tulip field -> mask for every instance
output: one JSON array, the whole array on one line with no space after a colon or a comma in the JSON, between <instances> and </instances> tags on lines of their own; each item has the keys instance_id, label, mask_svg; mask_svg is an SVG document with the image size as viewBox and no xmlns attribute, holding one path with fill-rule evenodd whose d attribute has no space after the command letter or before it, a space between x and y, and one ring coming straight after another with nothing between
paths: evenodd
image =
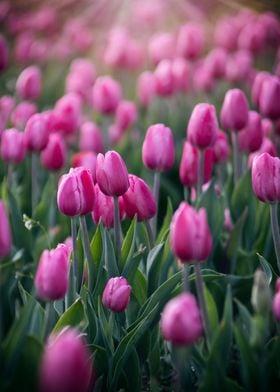
<instances>
[{"instance_id":1,"label":"tulip field","mask_svg":"<svg viewBox=\"0 0 280 392\"><path fill-rule=\"evenodd\" d=\"M21 1L0 0L0 392L87 392L142 391L257 392L278 391L280 380L280 232L279 228L280 172L280 8L272 10L272 2L255 1L250 9L235 1L139 0Z\"/></svg>"}]
</instances>

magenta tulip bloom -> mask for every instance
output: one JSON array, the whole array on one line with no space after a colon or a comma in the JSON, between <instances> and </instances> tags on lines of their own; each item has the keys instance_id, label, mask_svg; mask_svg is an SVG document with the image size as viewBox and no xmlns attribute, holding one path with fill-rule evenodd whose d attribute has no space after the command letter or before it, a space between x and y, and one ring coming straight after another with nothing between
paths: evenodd
<instances>
[{"instance_id":1,"label":"magenta tulip bloom","mask_svg":"<svg viewBox=\"0 0 280 392\"><path fill-rule=\"evenodd\" d=\"M103 292L102 298L102 302L105 307L115 312L120 312L124 311L127 307L129 303L130 299L130 294L132 289L125 278L121 277L115 277L109 279L107 283Z\"/></svg>"},{"instance_id":2,"label":"magenta tulip bloom","mask_svg":"<svg viewBox=\"0 0 280 392\"><path fill-rule=\"evenodd\" d=\"M1 136L1 148L0 150L2 159L7 163L17 164L21 162L25 157L26 151L23 132L20 132L13 128L11 129L4 130Z\"/></svg>"},{"instance_id":3,"label":"magenta tulip bloom","mask_svg":"<svg viewBox=\"0 0 280 392\"><path fill-rule=\"evenodd\" d=\"M154 196L151 190L144 180L134 175L129 175L129 183L130 185L126 193L122 197L124 204L124 208L127 216L132 219L133 219L136 214L138 221L141 221L150 219L156 214L157 208Z\"/></svg>"},{"instance_id":4,"label":"magenta tulip bloom","mask_svg":"<svg viewBox=\"0 0 280 392\"><path fill-rule=\"evenodd\" d=\"M175 90L176 86L175 84L175 80L172 68L172 62L169 60L165 59L160 62L157 66L154 72L155 79L156 83L156 91L159 96L169 96L173 94Z\"/></svg>"},{"instance_id":5,"label":"magenta tulip bloom","mask_svg":"<svg viewBox=\"0 0 280 392\"><path fill-rule=\"evenodd\" d=\"M148 71L141 73L138 79L137 86L137 94L140 101L142 105L147 106L152 102L156 94L156 82L155 77L153 73L149 71Z\"/></svg>"},{"instance_id":6,"label":"magenta tulip bloom","mask_svg":"<svg viewBox=\"0 0 280 392\"><path fill-rule=\"evenodd\" d=\"M37 296L41 299L48 301L56 300L64 298L67 292L69 284L69 273L70 263L69 258L70 254L69 249L65 244L60 244L55 248L50 251L46 250L41 255L35 277L34 283L36 288Z\"/></svg>"},{"instance_id":7,"label":"magenta tulip bloom","mask_svg":"<svg viewBox=\"0 0 280 392\"><path fill-rule=\"evenodd\" d=\"M261 146L263 139L263 130L261 116L257 112L253 111L249 111L249 116L247 125L239 131L238 137L238 141L240 150L249 153L257 151Z\"/></svg>"},{"instance_id":8,"label":"magenta tulip bloom","mask_svg":"<svg viewBox=\"0 0 280 392\"><path fill-rule=\"evenodd\" d=\"M142 148L142 158L144 165L148 168L152 170L167 171L171 169L174 163L175 159L175 151L174 140L173 135L171 129L167 127L163 124L154 124L149 127L146 134Z\"/></svg>"},{"instance_id":9,"label":"magenta tulip bloom","mask_svg":"<svg viewBox=\"0 0 280 392\"><path fill-rule=\"evenodd\" d=\"M280 321L280 278L278 278L276 282L275 292L272 303L272 311L275 318L279 323Z\"/></svg>"},{"instance_id":10,"label":"magenta tulip bloom","mask_svg":"<svg viewBox=\"0 0 280 392\"><path fill-rule=\"evenodd\" d=\"M220 131L218 131L217 139L216 140L213 146L214 163L218 163L225 162L228 160L230 153L230 148L227 136L224 132Z\"/></svg>"},{"instance_id":11,"label":"magenta tulip bloom","mask_svg":"<svg viewBox=\"0 0 280 392\"><path fill-rule=\"evenodd\" d=\"M190 81L191 66L190 66L189 62L188 62L182 58L177 58L173 60L172 65L172 71L174 79L175 88L177 91L181 91L183 92L187 91L189 87Z\"/></svg>"},{"instance_id":12,"label":"magenta tulip bloom","mask_svg":"<svg viewBox=\"0 0 280 392\"><path fill-rule=\"evenodd\" d=\"M248 166L251 167L253 162L254 158L261 155L261 154L266 152L267 153L274 157L277 155L276 147L275 146L271 140L270 138L265 137L259 150L255 152L250 154L249 157L248 162Z\"/></svg>"},{"instance_id":13,"label":"magenta tulip bloom","mask_svg":"<svg viewBox=\"0 0 280 392\"><path fill-rule=\"evenodd\" d=\"M10 225L7 213L4 204L2 200L0 200L0 260L8 255L11 251L12 244L11 231Z\"/></svg>"},{"instance_id":14,"label":"magenta tulip bloom","mask_svg":"<svg viewBox=\"0 0 280 392\"><path fill-rule=\"evenodd\" d=\"M80 140L79 144L81 152L82 151L92 151L96 153L101 153L103 150L103 138L101 130L95 123L87 121L87 122L83 123L83 124L80 129Z\"/></svg>"},{"instance_id":15,"label":"magenta tulip bloom","mask_svg":"<svg viewBox=\"0 0 280 392\"><path fill-rule=\"evenodd\" d=\"M30 118L32 116L37 112L37 106L33 103L26 101L22 101L16 106L11 114L11 122L14 127L19 129L23 129Z\"/></svg>"},{"instance_id":16,"label":"magenta tulip bloom","mask_svg":"<svg viewBox=\"0 0 280 392\"><path fill-rule=\"evenodd\" d=\"M225 96L222 107L221 112L221 121L223 128L234 131L238 131L245 127L248 121L249 112L248 103L245 95L242 90L236 89L231 89L233 90L228 90Z\"/></svg>"},{"instance_id":17,"label":"magenta tulip bloom","mask_svg":"<svg viewBox=\"0 0 280 392\"><path fill-rule=\"evenodd\" d=\"M70 169L69 173L62 176L59 181L58 185L57 200L58 207L61 212L66 215L71 217L76 216L81 216L87 214L93 210L94 200L94 185L91 173L86 169L81 167L77 167L79 168Z\"/></svg>"},{"instance_id":18,"label":"magenta tulip bloom","mask_svg":"<svg viewBox=\"0 0 280 392\"><path fill-rule=\"evenodd\" d=\"M194 23L189 23L182 26L179 31L177 39L177 52L179 56L189 59L195 59L200 56L204 48L204 43L205 39L203 30L202 25Z\"/></svg>"},{"instance_id":19,"label":"magenta tulip bloom","mask_svg":"<svg viewBox=\"0 0 280 392\"><path fill-rule=\"evenodd\" d=\"M45 149L41 153L41 162L44 167L49 170L52 171L60 170L65 165L66 155L66 146L63 138L60 134L56 133L52 133L49 137L48 143Z\"/></svg>"},{"instance_id":20,"label":"magenta tulip bloom","mask_svg":"<svg viewBox=\"0 0 280 392\"><path fill-rule=\"evenodd\" d=\"M93 97L93 108L97 111L103 114L110 114L114 113L122 97L122 93L121 88L118 82L113 79L109 76L104 76L97 78L93 88L92 99Z\"/></svg>"},{"instance_id":21,"label":"magenta tulip bloom","mask_svg":"<svg viewBox=\"0 0 280 392\"><path fill-rule=\"evenodd\" d=\"M260 111L263 116L270 118L274 120L280 118L280 82L279 78L275 76L270 77L265 79L261 86L259 102Z\"/></svg>"},{"instance_id":22,"label":"magenta tulip bloom","mask_svg":"<svg viewBox=\"0 0 280 392\"><path fill-rule=\"evenodd\" d=\"M265 80L271 77L271 74L265 71L263 71L257 73L254 79L251 91L251 94L252 100L254 104L257 108L259 108L259 104L261 91L263 83Z\"/></svg>"},{"instance_id":23,"label":"magenta tulip bloom","mask_svg":"<svg viewBox=\"0 0 280 392\"><path fill-rule=\"evenodd\" d=\"M280 159L277 157L272 157L269 153L264 153L254 158L252 166L252 181L253 189L258 199L264 202L276 202L280 201L280 183L279 179L280 173Z\"/></svg>"},{"instance_id":24,"label":"magenta tulip bloom","mask_svg":"<svg viewBox=\"0 0 280 392\"><path fill-rule=\"evenodd\" d=\"M200 149L204 149L213 145L217 137L218 129L218 122L216 114L216 110L214 106L206 103L201 103L196 105L191 115L188 125L187 131L187 135L188 139L193 146Z\"/></svg>"},{"instance_id":25,"label":"magenta tulip bloom","mask_svg":"<svg viewBox=\"0 0 280 392\"><path fill-rule=\"evenodd\" d=\"M72 328L64 328L59 334L50 336L46 344L41 361L39 377L40 388L40 392L89 392L91 386L93 373L91 354L87 347L83 337L79 332Z\"/></svg>"},{"instance_id":26,"label":"magenta tulip bloom","mask_svg":"<svg viewBox=\"0 0 280 392\"><path fill-rule=\"evenodd\" d=\"M128 174L126 166L121 156L115 151L109 151L104 155L98 153L96 164L96 180L102 192L107 195L116 197L124 194L127 190L129 186Z\"/></svg>"},{"instance_id":27,"label":"magenta tulip bloom","mask_svg":"<svg viewBox=\"0 0 280 392\"><path fill-rule=\"evenodd\" d=\"M125 130L129 128L134 124L137 119L138 113L137 114L137 109L135 103L131 101L127 101L123 100L119 104L116 110L116 123L118 127L122 130Z\"/></svg>"},{"instance_id":28,"label":"magenta tulip bloom","mask_svg":"<svg viewBox=\"0 0 280 392\"><path fill-rule=\"evenodd\" d=\"M72 167L83 167L89 170L92 175L92 177L95 184L96 180L96 161L97 157L95 153L91 151L82 151L84 152L79 152L73 155L72 160Z\"/></svg>"},{"instance_id":29,"label":"magenta tulip bloom","mask_svg":"<svg viewBox=\"0 0 280 392\"><path fill-rule=\"evenodd\" d=\"M16 90L18 95L23 99L32 100L36 100L40 96L42 88L42 76L39 67L33 65L28 67L22 71L17 80L16 85Z\"/></svg>"},{"instance_id":30,"label":"magenta tulip bloom","mask_svg":"<svg viewBox=\"0 0 280 392\"><path fill-rule=\"evenodd\" d=\"M197 211L186 202L181 202L178 208L173 216L170 228L170 237L172 252L183 262L206 261L212 249L212 237L208 223L206 210L203 208Z\"/></svg>"},{"instance_id":31,"label":"magenta tulip bloom","mask_svg":"<svg viewBox=\"0 0 280 392\"><path fill-rule=\"evenodd\" d=\"M195 297L190 293L184 293L172 299L167 303L162 312L160 326L164 339L169 341L176 345L190 345L196 343L203 334L203 328L201 314Z\"/></svg>"},{"instance_id":32,"label":"magenta tulip bloom","mask_svg":"<svg viewBox=\"0 0 280 392\"><path fill-rule=\"evenodd\" d=\"M66 136L73 135L78 129L80 125L82 113L81 99L77 94L73 93L68 93L60 98L56 103L53 112L52 126L54 131L63 132Z\"/></svg>"},{"instance_id":33,"label":"magenta tulip bloom","mask_svg":"<svg viewBox=\"0 0 280 392\"><path fill-rule=\"evenodd\" d=\"M27 122L25 128L24 132L25 142L26 146L29 151L42 151L47 145L49 137L49 132L46 118L42 113L38 113L31 116Z\"/></svg>"},{"instance_id":34,"label":"magenta tulip bloom","mask_svg":"<svg viewBox=\"0 0 280 392\"><path fill-rule=\"evenodd\" d=\"M8 45L6 40L2 34L0 34L0 73L6 69L8 65L8 58L9 56Z\"/></svg>"}]
</instances>

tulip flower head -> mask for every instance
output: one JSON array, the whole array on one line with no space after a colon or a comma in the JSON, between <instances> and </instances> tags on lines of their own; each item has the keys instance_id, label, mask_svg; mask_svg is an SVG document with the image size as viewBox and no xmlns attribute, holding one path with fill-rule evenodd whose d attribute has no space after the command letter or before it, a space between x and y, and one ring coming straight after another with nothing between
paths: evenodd
<instances>
[{"instance_id":1,"label":"tulip flower head","mask_svg":"<svg viewBox=\"0 0 280 392\"><path fill-rule=\"evenodd\" d=\"M12 244L11 229L6 209L2 200L0 200L0 260L5 257L11 252Z\"/></svg>"},{"instance_id":2,"label":"tulip flower head","mask_svg":"<svg viewBox=\"0 0 280 392\"><path fill-rule=\"evenodd\" d=\"M102 302L105 307L115 312L120 312L124 311L127 307L129 303L130 299L131 287L128 283L126 279L122 277L115 277L109 279L107 283L103 292L102 298Z\"/></svg>"},{"instance_id":3,"label":"tulip flower head","mask_svg":"<svg viewBox=\"0 0 280 392\"><path fill-rule=\"evenodd\" d=\"M271 203L280 201L280 159L277 157L273 157L269 154L265 152L265 153L255 157L252 164L252 181L253 189L258 199L262 201Z\"/></svg>"}]
</instances>

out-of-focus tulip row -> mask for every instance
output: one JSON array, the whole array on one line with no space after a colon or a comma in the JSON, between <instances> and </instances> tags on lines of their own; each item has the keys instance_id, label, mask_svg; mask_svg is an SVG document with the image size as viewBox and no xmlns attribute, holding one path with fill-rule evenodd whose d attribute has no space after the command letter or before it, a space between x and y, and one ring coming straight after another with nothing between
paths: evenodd
<instances>
[{"instance_id":1,"label":"out-of-focus tulip row","mask_svg":"<svg viewBox=\"0 0 280 392\"><path fill-rule=\"evenodd\" d=\"M0 391L22 390L50 392L170 390L273 390L279 381L280 263L280 242L278 203L280 199L280 20L271 12L258 13L242 8L235 12L210 1L196 5L178 1L132 1L125 6L119 1L73 2L66 0L58 3L46 2L32 9L4 0L0 5L0 103L0 343Z\"/></svg>"}]
</instances>

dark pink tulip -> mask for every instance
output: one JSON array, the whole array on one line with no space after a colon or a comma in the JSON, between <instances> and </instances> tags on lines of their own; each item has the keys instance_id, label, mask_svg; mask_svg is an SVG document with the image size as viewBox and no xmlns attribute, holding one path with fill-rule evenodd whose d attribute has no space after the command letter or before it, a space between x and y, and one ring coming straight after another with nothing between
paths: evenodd
<instances>
[{"instance_id":1,"label":"dark pink tulip","mask_svg":"<svg viewBox=\"0 0 280 392\"><path fill-rule=\"evenodd\" d=\"M188 125L187 130L187 135L188 139L191 144L199 149L204 149L213 145L216 140L218 131L218 123L215 106L207 103L201 103L196 105L192 112Z\"/></svg>"},{"instance_id":2,"label":"dark pink tulip","mask_svg":"<svg viewBox=\"0 0 280 392\"><path fill-rule=\"evenodd\" d=\"M99 187L97 183L95 186L95 196L94 207L92 212L92 216L93 220L97 225L101 219L101 221L105 227L110 228L114 228L114 201L112 196L108 196L103 193ZM118 198L120 218L121 220L125 217L124 205L122 197Z\"/></svg>"},{"instance_id":3,"label":"dark pink tulip","mask_svg":"<svg viewBox=\"0 0 280 392\"><path fill-rule=\"evenodd\" d=\"M37 269L34 282L36 289L37 295L39 298L47 301L52 300L56 300L64 298L67 292L69 284L69 274L70 262L69 258L70 254L69 249L65 244L60 244L54 249L50 250L44 250L40 258Z\"/></svg>"},{"instance_id":4,"label":"dark pink tulip","mask_svg":"<svg viewBox=\"0 0 280 392\"><path fill-rule=\"evenodd\" d=\"M8 64L8 54L9 56L8 49L8 45L6 40L3 35L0 34L0 73L4 71L7 68Z\"/></svg>"},{"instance_id":5,"label":"dark pink tulip","mask_svg":"<svg viewBox=\"0 0 280 392\"><path fill-rule=\"evenodd\" d=\"M238 139L239 147L241 151L249 153L257 151L261 146L263 139L263 131L261 117L257 112L253 111L249 111L249 115L248 122L245 128L244 128L239 131L239 135Z\"/></svg>"},{"instance_id":6,"label":"dark pink tulip","mask_svg":"<svg viewBox=\"0 0 280 392\"><path fill-rule=\"evenodd\" d=\"M276 156L277 154L276 148L270 138L264 137L263 140L262 144L259 150L255 152L250 154L249 157L248 162L248 166L251 167L253 162L254 158L260 155L265 152L271 155L272 156Z\"/></svg>"},{"instance_id":7,"label":"dark pink tulip","mask_svg":"<svg viewBox=\"0 0 280 392\"><path fill-rule=\"evenodd\" d=\"M68 45L71 45L74 52L83 53L88 50L92 46L93 42L93 35L91 30L86 24L84 18L74 17L72 18L68 18L66 23L64 25L64 30L63 32L64 36L67 40Z\"/></svg>"},{"instance_id":8,"label":"dark pink tulip","mask_svg":"<svg viewBox=\"0 0 280 392\"><path fill-rule=\"evenodd\" d=\"M126 193L122 197L124 204L124 208L127 216L132 219L137 215L137 220L140 221L147 220L153 217L156 213L157 208L155 200L153 193L145 181L138 177L134 175L129 175L129 183L130 185Z\"/></svg>"},{"instance_id":9,"label":"dark pink tulip","mask_svg":"<svg viewBox=\"0 0 280 392\"><path fill-rule=\"evenodd\" d=\"M113 123L108 128L108 137L111 144L112 142L112 145L116 145L117 144L121 141L124 136L126 132L126 130L119 127L117 124Z\"/></svg>"},{"instance_id":10,"label":"dark pink tulip","mask_svg":"<svg viewBox=\"0 0 280 392\"><path fill-rule=\"evenodd\" d=\"M90 103L91 101L91 93L92 85L88 84L87 80L82 77L80 73L76 72L70 72L67 76L65 82L65 92L68 93L74 93L78 95L81 99L83 102Z\"/></svg>"},{"instance_id":11,"label":"dark pink tulip","mask_svg":"<svg viewBox=\"0 0 280 392\"><path fill-rule=\"evenodd\" d=\"M152 62L156 65L162 61L163 60L168 59L172 59L174 54L174 38L172 34L168 33L164 32L166 33L159 33L155 35L150 39L148 48L149 56Z\"/></svg>"},{"instance_id":12,"label":"dark pink tulip","mask_svg":"<svg viewBox=\"0 0 280 392\"><path fill-rule=\"evenodd\" d=\"M19 129L23 129L25 126L29 118L37 112L37 106L33 103L26 101L21 101L15 108L11 114L11 122L14 127Z\"/></svg>"},{"instance_id":13,"label":"dark pink tulip","mask_svg":"<svg viewBox=\"0 0 280 392\"><path fill-rule=\"evenodd\" d=\"M172 65L172 70L174 79L175 89L178 91L185 91L188 89L190 82L191 65L184 59L182 58L177 58L173 60Z\"/></svg>"},{"instance_id":14,"label":"dark pink tulip","mask_svg":"<svg viewBox=\"0 0 280 392\"><path fill-rule=\"evenodd\" d=\"M0 115L3 116L5 124L6 124L15 106L15 100L12 96L6 95L5 95L0 98Z\"/></svg>"},{"instance_id":15,"label":"dark pink tulip","mask_svg":"<svg viewBox=\"0 0 280 392\"><path fill-rule=\"evenodd\" d=\"M94 185L91 173L86 169L81 167L77 167L79 168L70 169L69 173L62 176L61 177L58 184L57 201L58 207L60 211L64 214L68 216L79 216L87 214L93 210L94 200Z\"/></svg>"},{"instance_id":16,"label":"dark pink tulip","mask_svg":"<svg viewBox=\"0 0 280 392\"><path fill-rule=\"evenodd\" d=\"M92 151L96 153L99 153L103 151L103 138L101 130L95 123L89 121L85 121L87 122L83 123L80 129L80 143L79 141L80 150L85 151Z\"/></svg>"},{"instance_id":17,"label":"dark pink tulip","mask_svg":"<svg viewBox=\"0 0 280 392\"><path fill-rule=\"evenodd\" d=\"M32 32L22 32L16 37L15 42L15 49L14 49L16 61L22 64L25 64L31 60L31 54L32 46L34 43L35 38Z\"/></svg>"},{"instance_id":18,"label":"dark pink tulip","mask_svg":"<svg viewBox=\"0 0 280 392\"><path fill-rule=\"evenodd\" d=\"M259 106L261 114L264 116L274 120L280 118L280 81L278 77L271 76L271 77L264 80L261 86L259 101Z\"/></svg>"},{"instance_id":19,"label":"dark pink tulip","mask_svg":"<svg viewBox=\"0 0 280 392\"><path fill-rule=\"evenodd\" d=\"M250 82L249 78L252 72L252 65L253 61L252 56L250 52L245 50L239 50L227 58L226 71L226 79L233 83Z\"/></svg>"},{"instance_id":20,"label":"dark pink tulip","mask_svg":"<svg viewBox=\"0 0 280 392\"><path fill-rule=\"evenodd\" d=\"M116 110L116 123L118 127L122 130L125 130L129 128L134 124L137 119L138 114L136 106L134 102L130 101L122 100L119 104Z\"/></svg>"},{"instance_id":21,"label":"dark pink tulip","mask_svg":"<svg viewBox=\"0 0 280 392\"><path fill-rule=\"evenodd\" d=\"M183 262L206 261L212 249L212 237L208 223L206 210L203 208L197 211L186 202L181 202L172 219L170 227L170 239L172 251Z\"/></svg>"},{"instance_id":22,"label":"dark pink tulip","mask_svg":"<svg viewBox=\"0 0 280 392\"><path fill-rule=\"evenodd\" d=\"M124 311L127 307L129 303L130 299L130 294L132 289L125 278L121 277L115 277L109 279L106 285L102 295L102 302L105 307L115 312L120 312Z\"/></svg>"},{"instance_id":23,"label":"dark pink tulip","mask_svg":"<svg viewBox=\"0 0 280 392\"><path fill-rule=\"evenodd\" d=\"M227 54L227 52L222 48L214 48L208 55L205 60L205 66L213 77L219 79L224 77L226 72Z\"/></svg>"},{"instance_id":24,"label":"dark pink tulip","mask_svg":"<svg viewBox=\"0 0 280 392\"><path fill-rule=\"evenodd\" d=\"M93 371L91 355L81 334L73 328L67 327L58 334L49 337L45 346L41 361L39 377L40 388L40 392L89 392L92 382Z\"/></svg>"},{"instance_id":25,"label":"dark pink tulip","mask_svg":"<svg viewBox=\"0 0 280 392\"><path fill-rule=\"evenodd\" d=\"M248 121L249 113L249 109L247 100L245 94L239 89L231 89L233 90L228 90L225 96L222 107L221 112L221 119L222 127L228 130L238 131L245 127Z\"/></svg>"},{"instance_id":26,"label":"dark pink tulip","mask_svg":"<svg viewBox=\"0 0 280 392\"><path fill-rule=\"evenodd\" d=\"M109 76L103 76L97 78L92 90L93 108L98 112L105 114L110 114L114 113L122 97L122 93L120 84Z\"/></svg>"},{"instance_id":27,"label":"dark pink tulip","mask_svg":"<svg viewBox=\"0 0 280 392\"><path fill-rule=\"evenodd\" d=\"M142 149L142 158L144 165L148 168L152 170L167 171L171 169L174 163L175 159L175 148L173 135L171 129L167 127L163 124L154 124L149 127L146 134L143 144Z\"/></svg>"},{"instance_id":28,"label":"dark pink tulip","mask_svg":"<svg viewBox=\"0 0 280 392\"><path fill-rule=\"evenodd\" d=\"M262 124L262 130L264 138L266 136L267 136L271 135L273 130L273 123L270 119L266 118L262 118L261 122Z\"/></svg>"},{"instance_id":29,"label":"dark pink tulip","mask_svg":"<svg viewBox=\"0 0 280 392\"><path fill-rule=\"evenodd\" d=\"M104 155L98 153L96 164L96 180L102 192L107 195L116 197L124 194L127 190L129 186L128 174L127 169L125 163L120 155L115 151L109 151Z\"/></svg>"},{"instance_id":30,"label":"dark pink tulip","mask_svg":"<svg viewBox=\"0 0 280 392\"><path fill-rule=\"evenodd\" d=\"M22 71L17 80L16 85L16 90L18 95L23 99L36 100L40 96L42 88L42 77L40 68L34 65L28 67Z\"/></svg>"},{"instance_id":31,"label":"dark pink tulip","mask_svg":"<svg viewBox=\"0 0 280 392\"><path fill-rule=\"evenodd\" d=\"M204 42L205 40L203 28L201 24L189 23L182 26L181 27L178 33L177 40L177 47L176 47L178 55L187 59L194 59L198 58L201 54L204 48Z\"/></svg>"},{"instance_id":32,"label":"dark pink tulip","mask_svg":"<svg viewBox=\"0 0 280 392\"><path fill-rule=\"evenodd\" d=\"M61 132L67 136L73 135L78 129L81 121L81 112L82 110L80 97L74 93L69 93L60 98L56 103L53 112L53 127L55 131Z\"/></svg>"},{"instance_id":33,"label":"dark pink tulip","mask_svg":"<svg viewBox=\"0 0 280 392\"><path fill-rule=\"evenodd\" d=\"M220 20L217 24L215 28L214 36L214 40L217 46L225 48L227 50L231 51L236 49L239 31L238 25L237 24L233 17L228 17Z\"/></svg>"},{"instance_id":34,"label":"dark pink tulip","mask_svg":"<svg viewBox=\"0 0 280 392\"><path fill-rule=\"evenodd\" d=\"M96 161L97 157L96 153L95 153L91 151L85 151L83 152L79 152L73 155L72 160L72 167L83 167L89 170L92 175L92 177L95 184L96 180Z\"/></svg>"},{"instance_id":35,"label":"dark pink tulip","mask_svg":"<svg viewBox=\"0 0 280 392\"><path fill-rule=\"evenodd\" d=\"M28 120L25 127L24 133L26 148L30 151L42 151L47 145L49 137L49 132L47 127L47 123L46 119L43 114L38 113L31 116Z\"/></svg>"},{"instance_id":36,"label":"dark pink tulip","mask_svg":"<svg viewBox=\"0 0 280 392\"><path fill-rule=\"evenodd\" d=\"M258 16L260 21L263 24L266 31L266 38L267 44L272 46L273 47L278 46L280 42L280 26L279 19L276 14L270 11L267 11Z\"/></svg>"},{"instance_id":37,"label":"dark pink tulip","mask_svg":"<svg viewBox=\"0 0 280 392\"><path fill-rule=\"evenodd\" d=\"M276 284L275 287L275 292L272 303L272 311L274 316L277 321L280 321L280 278L277 278Z\"/></svg>"},{"instance_id":38,"label":"dark pink tulip","mask_svg":"<svg viewBox=\"0 0 280 392\"><path fill-rule=\"evenodd\" d=\"M12 244L11 230L9 220L4 204L2 200L0 200L0 260L5 257L11 252Z\"/></svg>"},{"instance_id":39,"label":"dark pink tulip","mask_svg":"<svg viewBox=\"0 0 280 392\"><path fill-rule=\"evenodd\" d=\"M77 58L71 62L70 68L70 72L79 73L82 77L85 81L86 80L89 85L93 85L96 78L96 71L93 63L89 60L85 58Z\"/></svg>"},{"instance_id":40,"label":"dark pink tulip","mask_svg":"<svg viewBox=\"0 0 280 392\"><path fill-rule=\"evenodd\" d=\"M254 158L252 165L252 183L254 191L258 199L264 202L276 202L280 201L280 184L279 180L280 172L280 159L277 157L272 157L269 153L264 153Z\"/></svg>"},{"instance_id":41,"label":"dark pink tulip","mask_svg":"<svg viewBox=\"0 0 280 392\"><path fill-rule=\"evenodd\" d=\"M157 95L162 96L168 96L172 95L175 90L175 80L174 75L172 69L172 62L169 60L162 60L157 66L154 72L155 79L156 83L156 91Z\"/></svg>"},{"instance_id":42,"label":"dark pink tulip","mask_svg":"<svg viewBox=\"0 0 280 392\"><path fill-rule=\"evenodd\" d=\"M193 84L194 90L196 93L205 92L209 93L213 90L215 85L215 81L213 76L210 70L207 66L206 63L201 63L194 67L192 81L193 79Z\"/></svg>"},{"instance_id":43,"label":"dark pink tulip","mask_svg":"<svg viewBox=\"0 0 280 392\"><path fill-rule=\"evenodd\" d=\"M148 71L141 73L138 79L137 86L137 94L140 101L142 105L147 106L149 106L153 100L156 94L156 82L155 77L153 73L149 71Z\"/></svg>"},{"instance_id":44,"label":"dark pink tulip","mask_svg":"<svg viewBox=\"0 0 280 392\"><path fill-rule=\"evenodd\" d=\"M216 140L213 146L213 153L214 163L218 163L225 162L227 161L230 155L230 148L227 136L224 132L220 131L218 131L217 139Z\"/></svg>"},{"instance_id":45,"label":"dark pink tulip","mask_svg":"<svg viewBox=\"0 0 280 392\"><path fill-rule=\"evenodd\" d=\"M7 163L13 163L17 164L21 162L25 158L26 150L25 145L24 136L23 132L20 132L14 128L4 130L1 136L1 156L3 160Z\"/></svg>"},{"instance_id":46,"label":"dark pink tulip","mask_svg":"<svg viewBox=\"0 0 280 392\"><path fill-rule=\"evenodd\" d=\"M49 135L48 143L44 150L41 153L41 162L44 167L49 170L52 171L60 170L64 167L66 159L66 146L63 137L57 133L53 133Z\"/></svg>"},{"instance_id":47,"label":"dark pink tulip","mask_svg":"<svg viewBox=\"0 0 280 392\"><path fill-rule=\"evenodd\" d=\"M176 345L190 345L196 343L203 334L203 328L201 314L195 297L190 293L183 293L169 301L164 308L161 317L160 327L164 339L169 341Z\"/></svg>"},{"instance_id":48,"label":"dark pink tulip","mask_svg":"<svg viewBox=\"0 0 280 392\"><path fill-rule=\"evenodd\" d=\"M238 37L238 46L239 48L248 50L254 54L258 54L260 52L264 49L265 41L265 31L264 27L261 23L254 21L254 22L246 24L242 29Z\"/></svg>"}]
</instances>

